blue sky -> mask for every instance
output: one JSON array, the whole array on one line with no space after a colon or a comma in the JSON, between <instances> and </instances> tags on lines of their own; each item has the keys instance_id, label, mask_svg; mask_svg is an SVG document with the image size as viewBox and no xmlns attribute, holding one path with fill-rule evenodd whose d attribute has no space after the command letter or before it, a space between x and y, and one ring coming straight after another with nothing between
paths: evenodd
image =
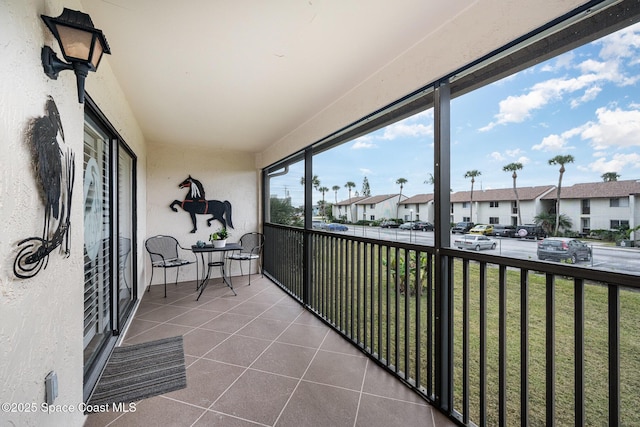
<instances>
[{"instance_id":1,"label":"blue sky","mask_svg":"<svg viewBox=\"0 0 640 427\"><path fill-rule=\"evenodd\" d=\"M511 174L501 169L510 162L521 162L524 168L518 172L518 186L557 185L559 167L548 165L548 160L557 155L572 155L576 162L567 164L562 186L583 182L599 182L604 172L617 172L621 179L640 179L640 25L635 25L453 100L451 115L452 166L451 185L454 192L470 190L470 180L464 178L465 171L478 170L482 175L476 179L474 189L512 188ZM432 192L432 187L424 182L433 171L433 110L428 110L330 150L314 157L314 174L318 176L322 185L330 188L339 184L338 200L348 199L348 192L344 185L349 180L356 184L354 191L361 191L364 176L368 178L372 194L391 194L400 191L396 181L400 177L407 179L402 193L409 196ZM303 173L301 164L291 169L290 175L273 181L272 194L283 198L286 190L294 201L303 198L300 182ZM334 192L330 190L324 198L334 202ZM320 193L314 195L314 202L321 198Z\"/></svg>"}]
</instances>

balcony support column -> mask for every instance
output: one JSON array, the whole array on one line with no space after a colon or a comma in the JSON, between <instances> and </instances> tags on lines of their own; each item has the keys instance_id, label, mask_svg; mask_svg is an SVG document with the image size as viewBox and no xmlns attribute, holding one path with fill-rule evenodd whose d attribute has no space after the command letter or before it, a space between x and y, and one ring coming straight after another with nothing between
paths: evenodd
<instances>
[{"instance_id":1,"label":"balcony support column","mask_svg":"<svg viewBox=\"0 0 640 427\"><path fill-rule=\"evenodd\" d=\"M313 242L310 230L312 229L313 205L313 152L312 147L305 148L304 157L305 178L304 185L304 224L305 232L303 238L303 293L302 297L305 305L309 305L311 293L310 293L312 281L312 248Z\"/></svg>"},{"instance_id":2,"label":"balcony support column","mask_svg":"<svg viewBox=\"0 0 640 427\"><path fill-rule=\"evenodd\" d=\"M441 249L450 246L450 89L448 81L442 81L435 84L434 99L434 176L435 184L434 188L435 256L435 349L435 404L448 414L453 410L453 365L452 361L453 349L453 326L452 317L453 289L449 272L449 258L441 253Z\"/></svg>"}]
</instances>

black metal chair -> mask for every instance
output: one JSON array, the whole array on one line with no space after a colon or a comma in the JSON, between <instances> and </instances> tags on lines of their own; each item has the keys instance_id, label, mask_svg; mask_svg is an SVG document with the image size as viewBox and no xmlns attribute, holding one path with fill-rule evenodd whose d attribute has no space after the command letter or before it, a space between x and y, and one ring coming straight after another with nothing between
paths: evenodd
<instances>
[{"instance_id":1,"label":"black metal chair","mask_svg":"<svg viewBox=\"0 0 640 427\"><path fill-rule=\"evenodd\" d=\"M166 289L167 282L166 275L166 270L172 268L176 268L176 280L175 282L176 286L180 267L191 264L196 264L196 284L199 277L197 259L195 255L188 248L182 247L174 236L159 235L148 238L144 244L150 256L152 268L148 291L150 291L153 275L154 268L162 268L164 271L164 277L165 297L167 296ZM180 257L181 251L187 251L193 256L193 260Z\"/></svg>"},{"instance_id":2,"label":"black metal chair","mask_svg":"<svg viewBox=\"0 0 640 427\"><path fill-rule=\"evenodd\" d=\"M243 235L238 242L242 247L240 251L235 251L226 258L230 261L239 261L241 274L243 276L242 267L242 261L249 261L249 286L251 283L251 264L254 259L258 264L259 272L263 275L263 271L261 261L262 250L264 245L264 235L257 232L251 232Z\"/></svg>"}]
</instances>

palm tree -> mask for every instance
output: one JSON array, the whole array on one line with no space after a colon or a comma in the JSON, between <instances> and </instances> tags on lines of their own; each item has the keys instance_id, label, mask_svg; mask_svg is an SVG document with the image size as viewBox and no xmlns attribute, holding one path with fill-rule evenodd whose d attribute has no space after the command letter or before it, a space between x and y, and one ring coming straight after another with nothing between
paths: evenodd
<instances>
[{"instance_id":1,"label":"palm tree","mask_svg":"<svg viewBox=\"0 0 640 427\"><path fill-rule=\"evenodd\" d=\"M404 184L408 182L407 179L403 178L399 178L396 180L396 184L400 185L400 190L398 204L397 203L396 219L398 219L399 206L401 201L403 186Z\"/></svg>"},{"instance_id":2,"label":"palm tree","mask_svg":"<svg viewBox=\"0 0 640 427\"><path fill-rule=\"evenodd\" d=\"M339 218L341 215L341 206L338 205L338 204L337 195L337 191L339 191L341 187L337 185L333 185L332 188L333 192L334 190L335 199L335 203L339 208Z\"/></svg>"},{"instance_id":3,"label":"palm tree","mask_svg":"<svg viewBox=\"0 0 640 427\"><path fill-rule=\"evenodd\" d=\"M518 162L514 162L504 166L502 171L509 172L513 172L512 176L513 180L513 187L516 199L516 205L518 216L518 224L522 224L522 219L521 215L520 204L516 183L517 175L516 171L521 170L523 167L522 163Z\"/></svg>"},{"instance_id":4,"label":"palm tree","mask_svg":"<svg viewBox=\"0 0 640 427\"><path fill-rule=\"evenodd\" d=\"M534 217L534 223L542 228L548 235L552 234L556 218L557 217L553 214L545 212L542 212ZM560 227L566 230L570 230L573 224L571 220L566 214L561 214L559 217L559 221Z\"/></svg>"},{"instance_id":5,"label":"palm tree","mask_svg":"<svg viewBox=\"0 0 640 427\"><path fill-rule=\"evenodd\" d=\"M431 173L429 173L429 178L427 178L424 182L424 184L433 185L431 186L435 185L435 179L433 174Z\"/></svg>"},{"instance_id":6,"label":"palm tree","mask_svg":"<svg viewBox=\"0 0 640 427\"><path fill-rule=\"evenodd\" d=\"M319 179L317 175L313 175L312 180L312 186L317 190L320 184L320 183ZM303 187L305 183L305 178L301 176L300 183Z\"/></svg>"},{"instance_id":7,"label":"palm tree","mask_svg":"<svg viewBox=\"0 0 640 427\"><path fill-rule=\"evenodd\" d=\"M436 183L434 175L431 173L429 173L429 178L428 178L422 183L430 185L433 187L434 187ZM454 192L453 191L450 187L450 192Z\"/></svg>"},{"instance_id":8,"label":"palm tree","mask_svg":"<svg viewBox=\"0 0 640 427\"><path fill-rule=\"evenodd\" d=\"M473 210L473 191L475 180L475 178L481 175L481 172L477 170L470 170L465 173L464 178L471 178L471 183L470 204L470 213L469 222L473 222L472 214Z\"/></svg>"},{"instance_id":9,"label":"palm tree","mask_svg":"<svg viewBox=\"0 0 640 427\"><path fill-rule=\"evenodd\" d=\"M356 184L354 182L350 181L349 181L345 184L345 188L347 188L349 193L349 201L348 210L351 214L351 190L356 187ZM352 218L350 218L351 223L352 222Z\"/></svg>"},{"instance_id":10,"label":"palm tree","mask_svg":"<svg viewBox=\"0 0 640 427\"><path fill-rule=\"evenodd\" d=\"M324 186L317 188L317 190L322 193L322 216L324 219L325 215L325 193L329 191L329 188L328 188Z\"/></svg>"},{"instance_id":11,"label":"palm tree","mask_svg":"<svg viewBox=\"0 0 640 427\"><path fill-rule=\"evenodd\" d=\"M559 179L557 188L556 203L556 219L554 235L558 234L560 223L560 204L561 186L563 175L565 171L564 165L567 163L574 163L574 157L570 155L558 155L548 161L549 165L560 165L559 174Z\"/></svg>"},{"instance_id":12,"label":"palm tree","mask_svg":"<svg viewBox=\"0 0 640 427\"><path fill-rule=\"evenodd\" d=\"M608 182L617 181L617 179L621 176L615 172L607 172L601 175L601 177L604 182Z\"/></svg>"}]
</instances>

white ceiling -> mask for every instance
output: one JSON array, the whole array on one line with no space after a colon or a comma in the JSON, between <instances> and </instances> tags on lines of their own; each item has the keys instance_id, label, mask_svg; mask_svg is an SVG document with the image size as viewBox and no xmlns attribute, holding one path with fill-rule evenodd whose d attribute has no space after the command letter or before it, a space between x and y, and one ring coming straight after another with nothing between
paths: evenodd
<instances>
[{"instance_id":1,"label":"white ceiling","mask_svg":"<svg viewBox=\"0 0 640 427\"><path fill-rule=\"evenodd\" d=\"M472 23L479 9L499 23L503 10L521 9L522 1L455 0L219 0L81 0L85 12L90 14L96 27L102 29L111 47L112 55L105 57L113 70L149 143L209 146L259 153L279 141L347 95L351 91L437 30L466 14ZM495 37L485 43L487 52L512 39L511 34L502 35L498 28L488 28ZM429 75L440 76L451 70L447 62L434 61L430 62ZM457 26L456 33L464 33L471 44L478 43L478 31L468 28L461 32ZM549 4L566 3L562 8L569 10L576 1L539 0ZM404 96L406 92L385 94L385 102ZM458 54L458 66L477 58ZM381 105L361 106L362 111L370 112ZM447 46L432 46L440 56Z\"/></svg>"}]
</instances>

